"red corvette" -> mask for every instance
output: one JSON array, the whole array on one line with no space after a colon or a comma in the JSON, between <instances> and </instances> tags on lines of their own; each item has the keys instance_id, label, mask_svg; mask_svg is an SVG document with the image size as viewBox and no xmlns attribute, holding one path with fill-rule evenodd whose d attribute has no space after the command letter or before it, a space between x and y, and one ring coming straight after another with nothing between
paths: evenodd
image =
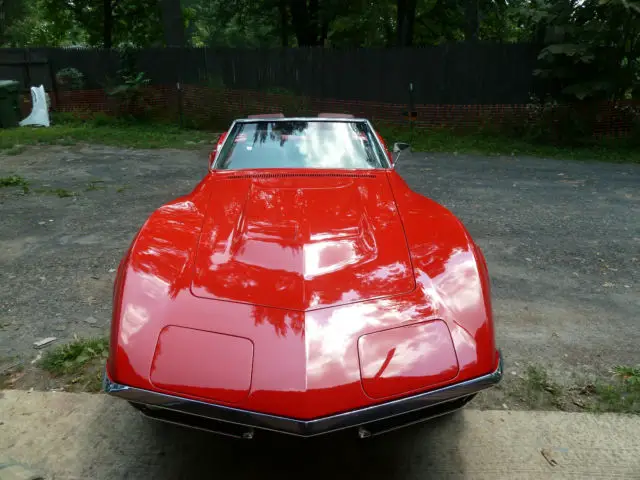
<instances>
[{"instance_id":1,"label":"red corvette","mask_svg":"<svg viewBox=\"0 0 640 480\"><path fill-rule=\"evenodd\" d=\"M104 391L126 400L152 418L244 438L264 429L305 437L352 428L362 439L462 408L477 392L497 384L502 376L502 359L495 345L488 271L483 255L459 220L444 207L412 191L393 167L407 144L395 144L392 154L367 120L326 114L315 118L285 118L281 116L256 116L235 121L211 154L208 174L191 193L157 209L143 225L120 264L114 288L111 348L104 379Z\"/></svg>"}]
</instances>

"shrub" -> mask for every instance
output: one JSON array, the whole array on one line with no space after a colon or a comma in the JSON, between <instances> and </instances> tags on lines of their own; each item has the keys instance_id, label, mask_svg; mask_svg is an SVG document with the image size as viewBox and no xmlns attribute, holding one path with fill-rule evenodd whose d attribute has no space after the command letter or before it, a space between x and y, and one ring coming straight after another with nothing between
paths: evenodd
<instances>
[{"instance_id":1,"label":"shrub","mask_svg":"<svg viewBox=\"0 0 640 480\"><path fill-rule=\"evenodd\" d=\"M84 88L85 84L84 74L76 68L71 67L67 67L60 70L56 73L56 79L57 85L63 89L72 90L81 90Z\"/></svg>"},{"instance_id":2,"label":"shrub","mask_svg":"<svg viewBox=\"0 0 640 480\"><path fill-rule=\"evenodd\" d=\"M146 116L150 108L145 89L150 83L150 79L146 78L144 72L139 72L135 74L123 74L123 82L107 91L107 95L114 98L117 103L117 114L123 114L130 115L136 118L142 118Z\"/></svg>"}]
</instances>

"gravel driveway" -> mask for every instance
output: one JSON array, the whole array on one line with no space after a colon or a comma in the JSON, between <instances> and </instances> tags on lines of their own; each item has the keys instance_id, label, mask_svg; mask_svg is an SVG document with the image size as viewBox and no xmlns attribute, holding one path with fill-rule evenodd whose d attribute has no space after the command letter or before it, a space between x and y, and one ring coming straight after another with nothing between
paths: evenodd
<instances>
[{"instance_id":1,"label":"gravel driveway","mask_svg":"<svg viewBox=\"0 0 640 480\"><path fill-rule=\"evenodd\" d=\"M492 278L498 340L506 359L508 376L531 363L543 365L559 380L606 373L612 365L640 363L640 178L640 166L556 161L532 158L412 154L401 159L399 171L413 188L451 208L464 222L484 250ZM30 182L31 193L23 195L15 188L0 188L0 358L0 367L17 357L27 360L34 356L33 341L52 336L63 342L77 335L97 335L108 331L111 290L116 265L135 233L150 212L164 202L190 191L207 169L206 151L141 150L79 146L34 147L17 156L0 156L0 177L18 173ZM78 195L61 199L51 190L75 191Z\"/></svg>"},{"instance_id":2,"label":"gravel driveway","mask_svg":"<svg viewBox=\"0 0 640 480\"><path fill-rule=\"evenodd\" d=\"M399 165L400 172L415 190L444 204L460 217L482 248L486 256L492 280L498 344L503 348L509 374L529 362L544 366L561 382L572 374L606 374L614 364L639 364L640 323L640 166L511 157L493 158L469 156L415 154Z\"/></svg>"}]
</instances>

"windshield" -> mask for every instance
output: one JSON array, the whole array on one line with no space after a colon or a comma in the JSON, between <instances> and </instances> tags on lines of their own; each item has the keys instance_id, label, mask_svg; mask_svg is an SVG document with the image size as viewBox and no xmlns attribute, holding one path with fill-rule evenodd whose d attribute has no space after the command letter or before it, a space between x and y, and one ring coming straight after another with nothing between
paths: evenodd
<instances>
[{"instance_id":1,"label":"windshield","mask_svg":"<svg viewBox=\"0 0 640 480\"><path fill-rule=\"evenodd\" d=\"M388 168L386 158L380 148L373 131L365 121L322 121L304 120L264 121L238 122L232 130L218 158L216 168L221 169L306 168L329 169L363 169Z\"/></svg>"}]
</instances>

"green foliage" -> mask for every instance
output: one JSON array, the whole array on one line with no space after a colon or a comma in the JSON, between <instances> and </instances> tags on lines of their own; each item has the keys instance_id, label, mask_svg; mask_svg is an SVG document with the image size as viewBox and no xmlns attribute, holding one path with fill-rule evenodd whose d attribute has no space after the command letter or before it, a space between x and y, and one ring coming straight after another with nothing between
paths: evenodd
<instances>
[{"instance_id":1,"label":"green foliage","mask_svg":"<svg viewBox=\"0 0 640 480\"><path fill-rule=\"evenodd\" d=\"M600 412L620 412L640 414L640 366L633 367L629 366L617 366L612 369L616 381L611 383L600 383L595 386L596 399L591 406L592 410Z\"/></svg>"},{"instance_id":2,"label":"green foliage","mask_svg":"<svg viewBox=\"0 0 640 480\"><path fill-rule=\"evenodd\" d=\"M65 10L51 11L48 7L53 0L22 1L24 7L21 15L14 16L5 33L5 39L0 41L0 46L15 47L48 46L68 46L76 44L84 44L87 40L86 33L81 26L74 23L70 12Z\"/></svg>"},{"instance_id":3,"label":"green foliage","mask_svg":"<svg viewBox=\"0 0 640 480\"><path fill-rule=\"evenodd\" d=\"M377 47L397 45L398 13L398 0L355 0L348 2L336 0L317 0L317 12L312 9L313 2L306 0L240 0L233 2L218 0L189 0L184 8L190 12L188 29L193 45L244 47L260 47L314 45L337 47ZM416 0L412 45L433 45L447 41L456 41L465 39L468 0ZM522 39L520 9L528 4L528 0L479 0L480 39L498 41L516 41Z\"/></svg>"},{"instance_id":4,"label":"green foliage","mask_svg":"<svg viewBox=\"0 0 640 480\"><path fill-rule=\"evenodd\" d=\"M414 151L427 152L453 152L457 154L464 154L513 156L517 155L536 156L569 160L591 161L595 160L616 163L640 163L640 149L631 143L625 142L619 139L593 141L589 144L585 143L577 146L569 146L548 144L528 139L521 135L508 135L497 129L491 132L461 132L448 129L437 129L417 128L412 134L408 126L398 126L380 125L376 127L389 145L397 141L410 142Z\"/></svg>"},{"instance_id":5,"label":"green foliage","mask_svg":"<svg viewBox=\"0 0 640 480\"><path fill-rule=\"evenodd\" d=\"M84 74L77 69L72 67L67 67L60 70L56 73L56 82L58 86L63 89L74 90L80 90L84 88Z\"/></svg>"},{"instance_id":6,"label":"green foliage","mask_svg":"<svg viewBox=\"0 0 640 480\"><path fill-rule=\"evenodd\" d=\"M635 367L625 366L615 366L613 370L614 375L622 381L626 385L630 387L640 389L640 366Z\"/></svg>"},{"instance_id":7,"label":"green foliage","mask_svg":"<svg viewBox=\"0 0 640 480\"><path fill-rule=\"evenodd\" d=\"M17 144L19 145L15 145L8 149L3 152L6 155L13 156L18 155L22 153L27 149L24 145Z\"/></svg>"},{"instance_id":8,"label":"green foliage","mask_svg":"<svg viewBox=\"0 0 640 480\"><path fill-rule=\"evenodd\" d=\"M29 182L21 176L17 175L12 175L5 177L0 177L0 188L5 187L21 187L24 193L28 193L29 189Z\"/></svg>"},{"instance_id":9,"label":"green foliage","mask_svg":"<svg viewBox=\"0 0 640 480\"><path fill-rule=\"evenodd\" d=\"M41 361L40 366L44 369L55 375L60 375L77 373L81 370L91 361L95 359L103 359L107 357L108 353L109 343L108 338L91 338L89 339L77 339L68 344L62 345L47 352Z\"/></svg>"},{"instance_id":10,"label":"green foliage","mask_svg":"<svg viewBox=\"0 0 640 480\"><path fill-rule=\"evenodd\" d=\"M81 45L102 46L104 41L104 10L105 2L101 0L36 0L32 2L25 2L27 12L18 19L14 21L9 29L10 39L9 46L21 47L26 46L62 46ZM157 0L129 0L125 1L113 1L113 46L126 45L149 46L162 44L162 25L160 19L160 12Z\"/></svg>"},{"instance_id":11,"label":"green foliage","mask_svg":"<svg viewBox=\"0 0 640 480\"><path fill-rule=\"evenodd\" d=\"M107 89L107 95L116 101L116 107L118 115L129 115L135 118L145 118L151 109L149 101L149 93L146 87L150 84L150 80L144 72L136 71L136 59L133 50L128 48L120 49L120 60L122 67L118 72L120 78L119 83L115 86Z\"/></svg>"},{"instance_id":12,"label":"green foliage","mask_svg":"<svg viewBox=\"0 0 640 480\"><path fill-rule=\"evenodd\" d=\"M536 15L536 28L538 39L545 43L539 55L541 67L534 73L545 81L558 99L576 100L618 100L628 98L640 98L640 2L628 0L564 0L560 1L540 0L530 16Z\"/></svg>"},{"instance_id":13,"label":"green foliage","mask_svg":"<svg viewBox=\"0 0 640 480\"><path fill-rule=\"evenodd\" d=\"M122 79L123 83L107 91L108 96L113 97L117 102L117 113L120 115L129 115L135 118L144 119L152 108L147 100L148 95L145 89L150 83L150 79L146 78L144 72L139 72L135 74L124 74Z\"/></svg>"},{"instance_id":14,"label":"green foliage","mask_svg":"<svg viewBox=\"0 0 640 480\"><path fill-rule=\"evenodd\" d=\"M407 14L411 35L409 45L435 45L443 42L475 39L504 42L544 40L547 45L573 43L565 39L558 41L545 40L547 34L584 23L583 38L593 34L601 38L603 24L610 27L610 33L617 29L622 36L617 43L624 42L624 30L628 32L623 11L633 11L638 2L629 0L560 0L478 0L474 3L467 0L355 0L348 2L337 0L239 0L232 2L221 0L182 0L182 22L192 45L200 46L263 47L308 45L341 47L388 46L398 45L398 7ZM15 0L20 6L8 31L0 34L0 43L17 46L38 45L104 45L105 4L104 0ZM171 0L131 0L125 1L111 0L113 46L163 46L163 28L173 28L176 24L163 18L162 10L175 13L175 6ZM415 12L409 6L415 3ZM588 16L597 13L593 19Z\"/></svg>"},{"instance_id":15,"label":"green foliage","mask_svg":"<svg viewBox=\"0 0 640 480\"><path fill-rule=\"evenodd\" d=\"M103 184L105 182L102 180L92 180L87 184L86 191L90 191L103 190L106 188Z\"/></svg>"},{"instance_id":16,"label":"green foliage","mask_svg":"<svg viewBox=\"0 0 640 480\"><path fill-rule=\"evenodd\" d=\"M214 134L204 131L185 130L173 125L154 123L129 122L113 117L105 122L105 116L101 114L101 124L97 125L92 119L82 116L74 119L68 115L63 117L56 117L68 119L63 123L54 123L51 127L34 129L23 128L4 131L0 137L0 148L18 143L24 145L57 145L63 143L79 142L137 148L176 148L193 149L202 148L202 143L212 143L218 138ZM228 121L225 126L229 125Z\"/></svg>"},{"instance_id":17,"label":"green foliage","mask_svg":"<svg viewBox=\"0 0 640 480\"><path fill-rule=\"evenodd\" d=\"M271 47L280 45L278 28L279 20L275 1L266 1L256 2L249 0L238 0L231 2L220 0L212 0L210 1L189 1L189 26L188 30L191 34L192 44L198 46L263 47Z\"/></svg>"}]
</instances>

